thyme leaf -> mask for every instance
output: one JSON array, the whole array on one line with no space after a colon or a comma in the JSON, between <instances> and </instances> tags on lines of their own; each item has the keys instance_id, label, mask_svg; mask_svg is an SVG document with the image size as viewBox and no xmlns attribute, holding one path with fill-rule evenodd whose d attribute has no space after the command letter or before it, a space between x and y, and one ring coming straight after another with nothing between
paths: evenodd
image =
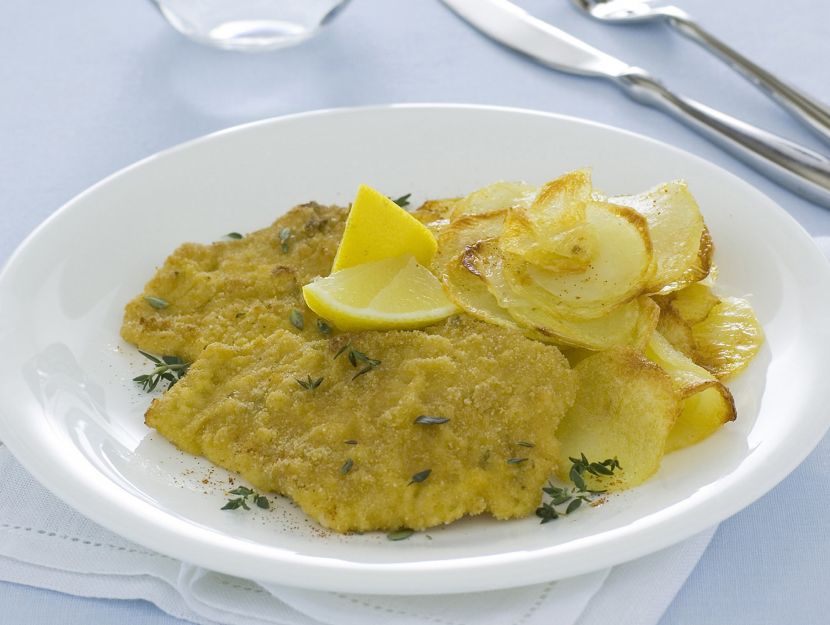
<instances>
[{"instance_id":1,"label":"thyme leaf","mask_svg":"<svg viewBox=\"0 0 830 625\"><path fill-rule=\"evenodd\" d=\"M163 309L167 308L171 304L166 300L156 296L150 295L146 295L143 299L152 307L156 309Z\"/></svg>"},{"instance_id":2,"label":"thyme leaf","mask_svg":"<svg viewBox=\"0 0 830 625\"><path fill-rule=\"evenodd\" d=\"M402 208L403 208L409 205L409 198L411 197L411 193L408 193L395 199L390 198L395 204Z\"/></svg>"},{"instance_id":3,"label":"thyme leaf","mask_svg":"<svg viewBox=\"0 0 830 625\"><path fill-rule=\"evenodd\" d=\"M527 461L529 459L526 457L513 457L506 460L507 464L515 465L523 463Z\"/></svg>"},{"instance_id":4,"label":"thyme leaf","mask_svg":"<svg viewBox=\"0 0 830 625\"><path fill-rule=\"evenodd\" d=\"M302 312L295 308L291 310L289 317L290 321L293 326L302 331L304 327L304 318Z\"/></svg>"},{"instance_id":5,"label":"thyme leaf","mask_svg":"<svg viewBox=\"0 0 830 625\"><path fill-rule=\"evenodd\" d=\"M347 353L347 358L354 368L359 365L363 365L361 369L352 377L353 380L360 376L365 374L381 364L380 360L372 358L361 352L353 348L350 343L346 343L335 355L334 360L344 353Z\"/></svg>"},{"instance_id":6,"label":"thyme leaf","mask_svg":"<svg viewBox=\"0 0 830 625\"><path fill-rule=\"evenodd\" d=\"M450 419L445 417L424 415L419 415L414 421L415 424L432 425L437 425L446 423L450 421Z\"/></svg>"},{"instance_id":7,"label":"thyme leaf","mask_svg":"<svg viewBox=\"0 0 830 625\"><path fill-rule=\"evenodd\" d=\"M415 533L414 530L408 529L399 529L401 530L394 531L387 534L387 539L391 541L398 541L407 539Z\"/></svg>"},{"instance_id":8,"label":"thyme leaf","mask_svg":"<svg viewBox=\"0 0 830 625\"><path fill-rule=\"evenodd\" d=\"M316 325L320 333L326 336L330 335L332 331L330 324L325 320L319 317L316 321Z\"/></svg>"},{"instance_id":9,"label":"thyme leaf","mask_svg":"<svg viewBox=\"0 0 830 625\"><path fill-rule=\"evenodd\" d=\"M280 230L279 234L279 238L281 245L281 250L284 254L289 252L289 241L292 235L292 231L291 228L285 227Z\"/></svg>"},{"instance_id":10,"label":"thyme leaf","mask_svg":"<svg viewBox=\"0 0 830 625\"><path fill-rule=\"evenodd\" d=\"M307 390L313 390L319 387L324 379L325 378L321 377L314 379L308 373L307 380L295 379L299 385Z\"/></svg>"},{"instance_id":11,"label":"thyme leaf","mask_svg":"<svg viewBox=\"0 0 830 625\"><path fill-rule=\"evenodd\" d=\"M243 238L243 235L237 232L229 232L224 236L230 239L238 240Z\"/></svg>"},{"instance_id":12,"label":"thyme leaf","mask_svg":"<svg viewBox=\"0 0 830 625\"><path fill-rule=\"evenodd\" d=\"M421 483L425 481L429 477L431 473L431 469L425 469L425 470L415 473L411 478L409 485L416 483Z\"/></svg>"},{"instance_id":13,"label":"thyme leaf","mask_svg":"<svg viewBox=\"0 0 830 625\"><path fill-rule=\"evenodd\" d=\"M343 464L340 469L341 475L346 475L352 470L354 463L352 459L348 458Z\"/></svg>"}]
</instances>

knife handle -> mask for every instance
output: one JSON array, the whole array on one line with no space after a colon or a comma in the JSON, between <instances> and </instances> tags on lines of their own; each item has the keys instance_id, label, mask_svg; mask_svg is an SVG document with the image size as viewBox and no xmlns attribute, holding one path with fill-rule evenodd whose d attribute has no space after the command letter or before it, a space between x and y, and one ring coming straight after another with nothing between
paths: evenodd
<instances>
[{"instance_id":1,"label":"knife handle","mask_svg":"<svg viewBox=\"0 0 830 625\"><path fill-rule=\"evenodd\" d=\"M720 144L760 172L800 195L826 208L830 208L830 159L817 152L672 92L639 67L613 79L631 97L639 102L662 110L672 115L713 141Z\"/></svg>"},{"instance_id":2,"label":"knife handle","mask_svg":"<svg viewBox=\"0 0 830 625\"><path fill-rule=\"evenodd\" d=\"M713 53L786 110L809 127L825 140L830 142L830 108L806 94L790 86L748 59L704 29L689 16L675 7L665 7L664 13L669 24L679 32Z\"/></svg>"}]
</instances>

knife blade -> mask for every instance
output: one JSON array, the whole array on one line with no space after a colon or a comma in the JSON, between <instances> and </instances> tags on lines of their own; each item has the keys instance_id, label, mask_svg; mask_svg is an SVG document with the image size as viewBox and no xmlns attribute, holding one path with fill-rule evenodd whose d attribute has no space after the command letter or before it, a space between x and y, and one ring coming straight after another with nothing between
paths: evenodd
<instances>
[{"instance_id":1,"label":"knife blade","mask_svg":"<svg viewBox=\"0 0 830 625\"><path fill-rule=\"evenodd\" d=\"M600 51L550 24L532 16L519 6L504 0L443 0L453 11L487 35L506 46L519 51L550 67L569 73L593 76L618 77L632 68L622 61Z\"/></svg>"},{"instance_id":2,"label":"knife blade","mask_svg":"<svg viewBox=\"0 0 830 625\"><path fill-rule=\"evenodd\" d=\"M441 0L455 13L485 34L502 44L520 52L551 68L568 73L609 79L637 102L661 109L726 149L763 174L796 193L826 208L830 208L830 159L817 152L672 92L642 69L630 65L589 45L548 23L536 18L508 0Z\"/></svg>"}]
</instances>

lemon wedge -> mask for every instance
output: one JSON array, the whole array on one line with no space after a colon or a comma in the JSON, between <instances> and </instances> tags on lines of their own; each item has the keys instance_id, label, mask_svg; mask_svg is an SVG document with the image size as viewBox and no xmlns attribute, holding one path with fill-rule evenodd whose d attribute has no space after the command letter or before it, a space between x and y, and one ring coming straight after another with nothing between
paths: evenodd
<instances>
[{"instance_id":1,"label":"lemon wedge","mask_svg":"<svg viewBox=\"0 0 830 625\"><path fill-rule=\"evenodd\" d=\"M405 210L376 190L366 185L360 185L347 219L344 232L333 263L332 272L383 259L409 254L424 266L429 266L437 250L437 243L435 237L428 229Z\"/></svg>"},{"instance_id":2,"label":"lemon wedge","mask_svg":"<svg viewBox=\"0 0 830 625\"><path fill-rule=\"evenodd\" d=\"M375 261L340 270L327 277L317 279L303 287L303 295L310 309L342 330L418 328L440 320L458 311L457 307L447 298L439 281L430 271L418 263L411 253Z\"/></svg>"}]
</instances>

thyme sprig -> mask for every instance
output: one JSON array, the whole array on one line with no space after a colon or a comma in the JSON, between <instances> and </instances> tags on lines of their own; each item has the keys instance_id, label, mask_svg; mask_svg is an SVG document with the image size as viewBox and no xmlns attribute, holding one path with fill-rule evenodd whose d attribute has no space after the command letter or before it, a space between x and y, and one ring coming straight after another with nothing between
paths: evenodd
<instances>
[{"instance_id":1,"label":"thyme sprig","mask_svg":"<svg viewBox=\"0 0 830 625\"><path fill-rule=\"evenodd\" d=\"M312 378L309 373L306 380L299 379L295 379L299 385L307 390L313 390L319 387L324 379L323 377L316 378Z\"/></svg>"},{"instance_id":2,"label":"thyme sprig","mask_svg":"<svg viewBox=\"0 0 830 625\"><path fill-rule=\"evenodd\" d=\"M160 358L139 350L142 355L154 363L155 366L150 373L137 376L132 380L141 384L142 388L148 392L152 392L162 380L168 381L168 389L184 376L188 369L191 363L185 362L178 357L174 356L165 355Z\"/></svg>"},{"instance_id":3,"label":"thyme sprig","mask_svg":"<svg viewBox=\"0 0 830 625\"><path fill-rule=\"evenodd\" d=\"M358 365L362 365L361 369L353 376L353 380L362 375L367 373L381 364L380 360L372 358L361 352L353 348L350 343L346 343L335 355L334 360L344 353L346 353L349 361L353 367L358 367Z\"/></svg>"},{"instance_id":4,"label":"thyme sprig","mask_svg":"<svg viewBox=\"0 0 830 625\"><path fill-rule=\"evenodd\" d=\"M536 516L540 518L542 524L552 521L575 511L584 503L589 503L607 491L603 490L592 490L587 488L584 479L584 474L588 473L595 476L612 476L615 470L622 468L617 458L607 459L601 462L590 462L584 454L580 454L580 458L569 457L572 464L569 474L569 479L574 483L574 488L558 487L550 483L542 491L551 497L550 501L544 502L536 510ZM564 511L560 506L565 506Z\"/></svg>"},{"instance_id":5,"label":"thyme sprig","mask_svg":"<svg viewBox=\"0 0 830 625\"><path fill-rule=\"evenodd\" d=\"M247 499L250 497L253 504L262 509L270 509L270 504L267 498L253 490L243 486L240 486L228 493L239 497L234 498L229 498L228 502L220 509L225 510L233 510L241 507L246 510L250 510Z\"/></svg>"}]
</instances>

